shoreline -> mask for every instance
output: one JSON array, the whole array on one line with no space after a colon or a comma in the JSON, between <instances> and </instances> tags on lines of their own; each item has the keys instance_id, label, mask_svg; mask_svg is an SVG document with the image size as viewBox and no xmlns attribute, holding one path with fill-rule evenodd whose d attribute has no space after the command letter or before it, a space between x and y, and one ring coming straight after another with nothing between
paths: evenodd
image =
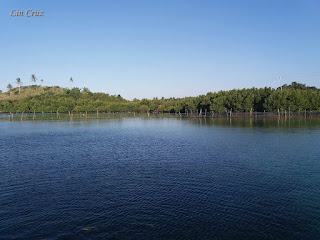
<instances>
[{"instance_id":1,"label":"shoreline","mask_svg":"<svg viewBox=\"0 0 320 240\"><path fill-rule=\"evenodd\" d=\"M156 118L154 119L165 118L173 118L196 119L290 119L301 118L299 119L316 118L320 118L320 112L280 113L271 112L237 113L208 113L200 115L199 113L155 113L115 112L108 113L102 112L92 113L94 112L86 113L81 112L77 113L35 113L37 112L32 113L28 112L29 113L0 113L0 120L11 120L9 121L18 120L79 120L110 119L133 118L145 118L149 119Z\"/></svg>"}]
</instances>

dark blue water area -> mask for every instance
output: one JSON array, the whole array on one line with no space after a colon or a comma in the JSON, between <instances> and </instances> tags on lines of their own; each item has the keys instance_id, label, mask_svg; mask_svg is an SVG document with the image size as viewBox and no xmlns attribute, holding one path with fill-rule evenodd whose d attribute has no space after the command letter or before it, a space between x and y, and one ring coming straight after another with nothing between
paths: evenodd
<instances>
[{"instance_id":1,"label":"dark blue water area","mask_svg":"<svg viewBox=\"0 0 320 240\"><path fill-rule=\"evenodd\" d=\"M113 119L72 122L62 121L0 121L0 239L320 239L320 120L255 120L149 119Z\"/></svg>"}]
</instances>

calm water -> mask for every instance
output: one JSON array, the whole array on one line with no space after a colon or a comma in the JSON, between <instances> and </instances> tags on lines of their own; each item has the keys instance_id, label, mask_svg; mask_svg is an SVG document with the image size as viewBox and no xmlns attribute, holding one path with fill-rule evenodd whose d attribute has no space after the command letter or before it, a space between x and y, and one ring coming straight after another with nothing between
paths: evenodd
<instances>
[{"instance_id":1,"label":"calm water","mask_svg":"<svg viewBox=\"0 0 320 240\"><path fill-rule=\"evenodd\" d=\"M119 119L115 120L70 122L62 121L0 121L0 239L320 239L320 119L267 120L219 119L210 120L148 119Z\"/></svg>"}]
</instances>

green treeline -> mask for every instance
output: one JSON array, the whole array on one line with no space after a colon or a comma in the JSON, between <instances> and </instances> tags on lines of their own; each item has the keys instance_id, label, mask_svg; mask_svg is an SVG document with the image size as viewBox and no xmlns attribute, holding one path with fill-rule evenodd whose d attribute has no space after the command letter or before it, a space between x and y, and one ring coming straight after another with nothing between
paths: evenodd
<instances>
[{"instance_id":1,"label":"green treeline","mask_svg":"<svg viewBox=\"0 0 320 240\"><path fill-rule=\"evenodd\" d=\"M214 92L210 92L205 95L194 97L177 98L145 99L140 100L136 99L130 101L123 98L119 95L111 95L103 93L91 93L88 88L80 89L79 88L67 89L60 88L58 92L46 91L46 87L36 86L41 90L40 94L17 99L9 97L5 98L0 98L0 112L57 112L86 112L100 111L103 112L123 112L127 111L134 112L190 112L208 111L221 112L231 111L236 112L247 112L251 111L264 112L275 112L279 110L303 111L305 110L314 111L320 111L320 89L293 82L291 85L283 85L282 88L275 89L266 87L262 88L239 89L235 90ZM13 88L14 93L1 93L2 95L11 94L19 95L18 91ZM23 95L24 88L21 92Z\"/></svg>"}]
</instances>

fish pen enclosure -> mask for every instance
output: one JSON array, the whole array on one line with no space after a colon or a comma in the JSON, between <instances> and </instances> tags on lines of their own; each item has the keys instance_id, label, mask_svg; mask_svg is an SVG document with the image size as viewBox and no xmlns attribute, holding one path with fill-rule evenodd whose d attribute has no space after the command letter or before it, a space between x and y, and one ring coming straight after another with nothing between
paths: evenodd
<instances>
[{"instance_id":1,"label":"fish pen enclosure","mask_svg":"<svg viewBox=\"0 0 320 240\"><path fill-rule=\"evenodd\" d=\"M222 112L199 112L187 113L189 112L183 113L177 112L173 113L157 112L158 113L142 112L97 112L58 112L42 113L32 112L10 113L0 113L0 119L3 120L66 120L70 121L74 120L99 119L129 118L305 118L320 117L320 112L309 111L305 110L306 111L292 112L287 111L269 112L234 112L230 111Z\"/></svg>"}]
</instances>

